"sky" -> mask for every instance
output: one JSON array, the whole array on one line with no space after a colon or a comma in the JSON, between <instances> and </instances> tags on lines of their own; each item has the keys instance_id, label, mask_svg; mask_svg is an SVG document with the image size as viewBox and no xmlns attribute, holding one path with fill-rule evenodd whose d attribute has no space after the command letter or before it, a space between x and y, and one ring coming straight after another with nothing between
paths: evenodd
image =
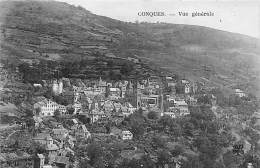
<instances>
[{"instance_id":1,"label":"sky","mask_svg":"<svg viewBox=\"0 0 260 168\"><path fill-rule=\"evenodd\" d=\"M139 22L143 21L152 22L163 22L179 24L187 24L204 26L218 29L233 32L247 35L255 37L260 38L260 3L255 1L251 1L239 0L234 1L226 0L225 2L220 0L218 2L211 0L200 0L200 2L193 0L189 0L189 3L185 0L179 1L181 0L57 0L61 1L78 6L79 5L85 8L95 14L101 15L109 17L123 21L127 21L134 22L138 20ZM138 16L138 12L164 12L166 16L160 17ZM192 17L192 12L210 12L214 13L214 16L204 16ZM179 16L179 12L187 12L189 16Z\"/></svg>"}]
</instances>

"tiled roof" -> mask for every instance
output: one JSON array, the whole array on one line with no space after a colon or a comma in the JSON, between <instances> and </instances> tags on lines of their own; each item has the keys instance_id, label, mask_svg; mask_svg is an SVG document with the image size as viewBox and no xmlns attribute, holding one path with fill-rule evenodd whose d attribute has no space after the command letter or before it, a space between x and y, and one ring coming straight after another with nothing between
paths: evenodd
<instances>
[{"instance_id":1,"label":"tiled roof","mask_svg":"<svg viewBox=\"0 0 260 168\"><path fill-rule=\"evenodd\" d=\"M30 158L31 157L28 153L22 152L20 153L0 153L0 161L4 161L2 162L8 161L22 159Z\"/></svg>"},{"instance_id":2,"label":"tiled roof","mask_svg":"<svg viewBox=\"0 0 260 168\"><path fill-rule=\"evenodd\" d=\"M83 125L81 126L84 132L88 132L88 131L85 125Z\"/></svg>"},{"instance_id":3,"label":"tiled roof","mask_svg":"<svg viewBox=\"0 0 260 168\"><path fill-rule=\"evenodd\" d=\"M56 128L58 129L53 129L53 134L56 135L62 135L68 132L68 130L64 128Z\"/></svg>"},{"instance_id":4,"label":"tiled roof","mask_svg":"<svg viewBox=\"0 0 260 168\"><path fill-rule=\"evenodd\" d=\"M49 133L40 133L35 137L32 139L36 140L44 140L52 138Z\"/></svg>"},{"instance_id":5,"label":"tiled roof","mask_svg":"<svg viewBox=\"0 0 260 168\"><path fill-rule=\"evenodd\" d=\"M128 159L134 159L132 158L139 159L145 154L141 152L137 152L132 150L125 150L123 151L122 151L120 155L121 155L121 157Z\"/></svg>"},{"instance_id":6,"label":"tiled roof","mask_svg":"<svg viewBox=\"0 0 260 168\"><path fill-rule=\"evenodd\" d=\"M53 166L49 165L45 165L41 168L55 168Z\"/></svg>"},{"instance_id":7,"label":"tiled roof","mask_svg":"<svg viewBox=\"0 0 260 168\"><path fill-rule=\"evenodd\" d=\"M117 92L121 90L118 88L110 88L109 90L113 92Z\"/></svg>"},{"instance_id":8,"label":"tiled roof","mask_svg":"<svg viewBox=\"0 0 260 168\"><path fill-rule=\"evenodd\" d=\"M109 134L116 135L120 135L122 132L122 130L118 128L114 127L111 129L111 133Z\"/></svg>"},{"instance_id":9,"label":"tiled roof","mask_svg":"<svg viewBox=\"0 0 260 168\"><path fill-rule=\"evenodd\" d=\"M57 150L59 149L57 145L53 144L48 144L46 147L47 152L48 151L52 151Z\"/></svg>"},{"instance_id":10,"label":"tiled roof","mask_svg":"<svg viewBox=\"0 0 260 168\"><path fill-rule=\"evenodd\" d=\"M122 134L133 134L128 130L124 130L123 132L122 130Z\"/></svg>"},{"instance_id":11,"label":"tiled roof","mask_svg":"<svg viewBox=\"0 0 260 168\"><path fill-rule=\"evenodd\" d=\"M38 107L47 105L48 103L56 105L59 105L57 103L50 100L45 99L43 100L42 100L34 104L34 107L38 106L36 107Z\"/></svg>"},{"instance_id":12,"label":"tiled roof","mask_svg":"<svg viewBox=\"0 0 260 168\"><path fill-rule=\"evenodd\" d=\"M40 158L45 158L43 154L38 154L36 155Z\"/></svg>"},{"instance_id":13,"label":"tiled roof","mask_svg":"<svg viewBox=\"0 0 260 168\"><path fill-rule=\"evenodd\" d=\"M78 124L78 121L76 119L72 119L72 120L74 124Z\"/></svg>"},{"instance_id":14,"label":"tiled roof","mask_svg":"<svg viewBox=\"0 0 260 168\"><path fill-rule=\"evenodd\" d=\"M69 158L68 157L60 156L56 156L54 161L55 163L68 164L69 162Z\"/></svg>"}]
</instances>

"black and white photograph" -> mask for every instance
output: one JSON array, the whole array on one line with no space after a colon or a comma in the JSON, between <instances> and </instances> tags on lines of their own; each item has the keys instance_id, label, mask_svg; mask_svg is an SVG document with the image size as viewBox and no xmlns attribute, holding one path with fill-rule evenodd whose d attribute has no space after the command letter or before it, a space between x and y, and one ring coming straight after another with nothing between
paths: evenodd
<instances>
[{"instance_id":1,"label":"black and white photograph","mask_svg":"<svg viewBox=\"0 0 260 168\"><path fill-rule=\"evenodd\" d=\"M260 168L260 1L230 0L0 0L0 168Z\"/></svg>"}]
</instances>

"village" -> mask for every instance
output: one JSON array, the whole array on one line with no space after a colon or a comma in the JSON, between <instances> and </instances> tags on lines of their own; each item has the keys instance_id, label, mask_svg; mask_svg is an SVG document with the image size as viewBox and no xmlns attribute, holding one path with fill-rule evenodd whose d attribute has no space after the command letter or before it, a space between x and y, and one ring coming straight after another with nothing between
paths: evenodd
<instances>
[{"instance_id":1,"label":"village","mask_svg":"<svg viewBox=\"0 0 260 168\"><path fill-rule=\"evenodd\" d=\"M80 2L64 0L2 0L0 4L0 149L0 168L260 168L260 127L259 48L259 39L255 30L256 22L252 22L239 14L250 14L251 19L257 12L256 5L237 4L234 10L225 4L222 11L221 4L217 8L208 3L210 10L205 10L203 4L192 5L186 10L186 3L182 10L166 15L173 16L191 16L183 17L179 20L150 16L165 15L160 10L168 8L177 9L180 4L171 3L143 1L139 3L132 3L112 1L88 2ZM227 20L218 18L209 23L196 19L218 17L218 11L225 16L233 15ZM212 16L206 18L199 15ZM240 12L249 10L253 12Z\"/></svg>"},{"instance_id":2,"label":"village","mask_svg":"<svg viewBox=\"0 0 260 168\"><path fill-rule=\"evenodd\" d=\"M190 115L190 111L203 105L214 112L219 119L227 114L217 114L217 97L210 91L217 88L210 88L201 83L187 80L189 79L177 78L175 74L169 75L165 75L149 74L149 77L141 79L117 80L106 80L101 77L94 79L66 78L64 77L45 80L30 85L21 83L18 85L9 81L21 81L19 70L16 70L9 79L6 72L2 66L1 79L6 83L5 87L1 88L2 94L1 99L4 104L8 103L18 104L18 111L25 113L13 121L13 123L9 123L11 133L7 131L8 136L3 138L1 145L1 153L0 157L1 167L11 167L60 168L79 167L81 163L79 151L81 147L90 143L112 141L124 144L120 151L120 159L126 159L141 158L145 154L154 152L147 152L148 149L138 146L137 142L141 142L140 134L149 136L150 133L154 134L155 129L154 126L158 125L159 130L161 120L185 118ZM159 163L163 166L181 167L181 160L184 158L176 157L172 161ZM144 130L139 124L135 125L136 119L130 119L136 115L148 124ZM234 95L239 98L246 98L247 94L240 89L234 89ZM154 163L158 162L159 157L155 154L149 157ZM21 141L25 141L29 137L27 145L20 145ZM178 135L174 142L180 141L181 136ZM131 126L124 124L130 121L134 124ZM23 94L19 93L19 86L22 90ZM142 143L148 143L148 138ZM92 159L83 155L89 161ZM11 138L17 134L18 138ZM17 94L20 102L17 103ZM27 102L29 97L31 103ZM167 125L166 131L170 128ZM196 131L191 134L198 134ZM219 129L225 129L224 125L223 127ZM19 132L23 134L19 136Z\"/></svg>"}]
</instances>

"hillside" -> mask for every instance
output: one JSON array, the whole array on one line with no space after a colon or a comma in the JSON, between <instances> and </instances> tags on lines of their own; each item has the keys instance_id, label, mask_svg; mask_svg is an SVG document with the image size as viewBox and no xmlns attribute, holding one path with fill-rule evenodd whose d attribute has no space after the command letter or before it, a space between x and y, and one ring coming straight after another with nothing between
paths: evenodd
<instances>
[{"instance_id":1,"label":"hillside","mask_svg":"<svg viewBox=\"0 0 260 168\"><path fill-rule=\"evenodd\" d=\"M239 86L249 91L256 92L260 69L258 65L260 61L258 57L259 53L259 40L246 36L198 26L167 24L137 23L128 23L101 16L96 15L81 7L76 7L66 3L51 1L6 1L1 3L0 7L1 15L1 58L17 60L26 59L66 60L92 59L97 56L112 57L129 57L136 56L145 62L152 63L168 71L181 75L217 86L224 86L228 89Z\"/></svg>"}]
</instances>

